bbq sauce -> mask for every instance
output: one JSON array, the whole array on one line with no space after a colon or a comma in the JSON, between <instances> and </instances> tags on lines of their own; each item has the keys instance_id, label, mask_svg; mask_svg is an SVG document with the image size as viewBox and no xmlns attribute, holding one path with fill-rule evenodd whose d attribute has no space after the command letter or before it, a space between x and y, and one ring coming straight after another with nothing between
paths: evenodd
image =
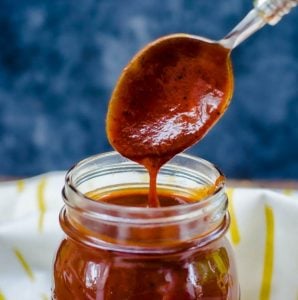
<instances>
[{"instance_id":1,"label":"bbq sauce","mask_svg":"<svg viewBox=\"0 0 298 300\"><path fill-rule=\"evenodd\" d=\"M140 255L132 253L120 253L87 246L69 239L64 239L60 246L55 263L55 291L52 300L84 300L88 299L121 300L165 300L196 300L200 299L229 300L239 300L238 285L231 248L227 240L216 241L196 251L190 250L185 252L162 255L155 254L149 255Z\"/></svg>"},{"instance_id":2,"label":"bbq sauce","mask_svg":"<svg viewBox=\"0 0 298 300\"><path fill-rule=\"evenodd\" d=\"M224 180L224 176L220 175L217 179L215 183L211 185L206 185L196 189L191 190L189 189L187 193L175 192L174 190L163 188L159 188L157 192L160 207L167 207L177 205L183 205L197 202L214 194L217 189L222 186ZM106 192L103 193L100 189L92 191L86 193L86 197L96 201L104 202L110 204L132 207L148 207L148 190L144 188L127 188L114 191L108 193Z\"/></svg>"},{"instance_id":3,"label":"bbq sauce","mask_svg":"<svg viewBox=\"0 0 298 300\"><path fill-rule=\"evenodd\" d=\"M157 299L182 300L207 299L238 300L238 284L230 247L228 241L222 238L210 242L205 246L199 248L190 246L192 241L183 242L179 240L180 232L179 228L170 223L161 229L153 227L141 233L134 229L130 229L130 238L139 241L137 245L142 245L143 240L158 237L164 241L159 246L177 248L173 253L165 252L146 254L107 250L100 247L94 247L81 242L85 240L84 235L89 233L84 228L90 224L80 224L79 231L81 236L79 240L67 238L61 244L56 258L54 268L55 280L54 299L60 300L75 299L81 300L86 299L105 299L118 300ZM85 195L93 200L119 206L140 207L146 207L148 203L146 189L124 189L107 194L99 190L91 191ZM179 194L166 189L157 191L161 207L189 204L196 201L195 196ZM167 241L167 237L176 235L178 240L174 243ZM127 232L128 228L119 226L119 237L122 231ZM208 192L202 188L198 193L199 197ZM107 236L112 236L108 225L105 230ZM120 238L117 240L109 239L109 243L119 243ZM96 225L100 227L104 225L100 223Z\"/></svg>"},{"instance_id":4,"label":"bbq sauce","mask_svg":"<svg viewBox=\"0 0 298 300\"><path fill-rule=\"evenodd\" d=\"M217 44L202 40L194 36L181 34L165 37L150 44L136 55L124 70L115 88L110 101L107 117L107 135L112 146L122 155L145 166L150 176L149 207L156 207L160 206L155 185L158 172L161 166L174 156L200 140L217 121L227 108L232 94L233 82L229 50Z\"/></svg>"},{"instance_id":5,"label":"bbq sauce","mask_svg":"<svg viewBox=\"0 0 298 300\"><path fill-rule=\"evenodd\" d=\"M93 191L86 194L86 196L94 200L116 205L132 207L148 207L148 189L129 189L127 190L122 190L115 192L115 191L109 194L100 195L100 191ZM158 193L159 202L161 207L167 207L177 205L181 205L186 204L192 202L192 200L184 196L178 194L176 195L171 191L164 191Z\"/></svg>"}]
</instances>

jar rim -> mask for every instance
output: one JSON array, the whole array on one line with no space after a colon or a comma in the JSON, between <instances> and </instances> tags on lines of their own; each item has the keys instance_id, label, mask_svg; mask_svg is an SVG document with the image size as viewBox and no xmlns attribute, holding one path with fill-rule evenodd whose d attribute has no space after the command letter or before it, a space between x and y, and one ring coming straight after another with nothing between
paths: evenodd
<instances>
[{"instance_id":1,"label":"jar rim","mask_svg":"<svg viewBox=\"0 0 298 300\"><path fill-rule=\"evenodd\" d=\"M111 249L117 248L126 251L148 252L157 251L175 251L176 246L195 244L206 244L222 235L226 231L228 224L227 201L224 180L218 185L212 195L186 204L155 208L123 206L94 200L83 193L91 191L98 187L100 192L103 185L103 192L113 193L115 189L119 191L123 188L130 187L129 182L134 180L133 174L147 174L146 169L113 151L93 156L86 159L73 166L66 175L66 182L62 192L65 204L60 215L60 222L65 233L74 239L79 238L83 243ZM215 184L218 177L222 175L221 171L208 161L188 154L178 154L160 170L161 179L159 187L168 189L168 185L163 183L162 178L166 178L167 183L167 176L181 179L169 186L170 191L173 186L173 191L179 194L180 190L175 190L176 184L180 187L182 182L182 190L191 190L189 195L198 188L207 185ZM113 176L127 176L126 172L133 175L128 179L128 185L119 184L113 185Z\"/></svg>"},{"instance_id":2,"label":"jar rim","mask_svg":"<svg viewBox=\"0 0 298 300\"><path fill-rule=\"evenodd\" d=\"M122 156L117 151L111 151L94 155L82 160L70 168L66 174L65 179L65 194L70 193L77 196L86 204L90 204L94 207L95 206L102 209L112 211L119 211L120 207L122 213L134 213L151 216L166 212L168 213L172 212L176 214L180 211L182 215L185 210L185 208L193 210L198 210L213 202L217 198L225 194L225 180L222 181L216 188L213 194L205 197L195 202L187 203L187 205L178 205L163 207L156 207L152 208L148 207L139 207L123 206L94 200L83 193L77 188L72 174L78 169L99 159L105 159L117 156L122 158L128 162L142 168L142 166ZM165 166L170 165L172 160L178 157L179 158L189 159L204 166L211 171L216 172L218 176L224 176L220 169L210 162L204 159L192 155L181 153L165 164ZM63 198L67 201L66 197ZM67 203L68 206L71 203Z\"/></svg>"}]
</instances>

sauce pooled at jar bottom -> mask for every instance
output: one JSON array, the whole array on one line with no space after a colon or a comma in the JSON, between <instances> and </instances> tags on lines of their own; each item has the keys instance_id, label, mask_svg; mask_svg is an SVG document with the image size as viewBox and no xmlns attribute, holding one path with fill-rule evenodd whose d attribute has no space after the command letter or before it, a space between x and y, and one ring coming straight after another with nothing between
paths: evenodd
<instances>
[{"instance_id":1,"label":"sauce pooled at jar bottom","mask_svg":"<svg viewBox=\"0 0 298 300\"><path fill-rule=\"evenodd\" d=\"M227 108L232 94L233 82L229 50L217 44L206 41L190 35L179 34L162 38L150 44L138 53L124 70L115 88L110 101L107 117L107 135L112 146L122 155L145 166L149 170L150 180L149 207L155 207L159 206L156 188L156 179L160 167L171 158L200 140L217 121Z\"/></svg>"}]
</instances>

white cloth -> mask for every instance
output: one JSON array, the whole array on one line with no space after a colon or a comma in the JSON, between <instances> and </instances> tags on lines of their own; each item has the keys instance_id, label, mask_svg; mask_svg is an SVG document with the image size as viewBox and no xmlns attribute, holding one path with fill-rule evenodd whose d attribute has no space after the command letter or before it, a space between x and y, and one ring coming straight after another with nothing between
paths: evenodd
<instances>
[{"instance_id":1,"label":"white cloth","mask_svg":"<svg viewBox=\"0 0 298 300\"><path fill-rule=\"evenodd\" d=\"M55 172L19 181L5 182L0 184L0 300L27 300L50 299L52 265L55 252L63 236L63 231L59 228L58 215L63 204L61 196L61 190L64 184L64 172ZM298 198L296 191L288 191L284 193L262 189L250 189L236 188L228 191L231 198L230 207L232 218L232 225L228 234L231 239L235 252L241 288L241 300L298 300Z\"/></svg>"}]
</instances>

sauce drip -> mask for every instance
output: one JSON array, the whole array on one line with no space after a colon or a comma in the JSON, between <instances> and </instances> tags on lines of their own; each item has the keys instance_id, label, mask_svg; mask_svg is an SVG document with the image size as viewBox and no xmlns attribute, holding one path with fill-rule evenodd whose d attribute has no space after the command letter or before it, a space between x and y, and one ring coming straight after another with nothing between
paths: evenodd
<instances>
[{"instance_id":1,"label":"sauce drip","mask_svg":"<svg viewBox=\"0 0 298 300\"><path fill-rule=\"evenodd\" d=\"M122 155L145 166L150 176L149 207L156 207L160 205L157 195L156 185L157 175L161 166L174 156L200 140L217 121L227 108L232 94L233 86L233 78L230 59L230 50L225 48L218 44L206 41L190 35L179 34L165 37L150 44L138 53L124 70L115 88L110 101L107 117L107 135L112 146Z\"/></svg>"}]
</instances>

